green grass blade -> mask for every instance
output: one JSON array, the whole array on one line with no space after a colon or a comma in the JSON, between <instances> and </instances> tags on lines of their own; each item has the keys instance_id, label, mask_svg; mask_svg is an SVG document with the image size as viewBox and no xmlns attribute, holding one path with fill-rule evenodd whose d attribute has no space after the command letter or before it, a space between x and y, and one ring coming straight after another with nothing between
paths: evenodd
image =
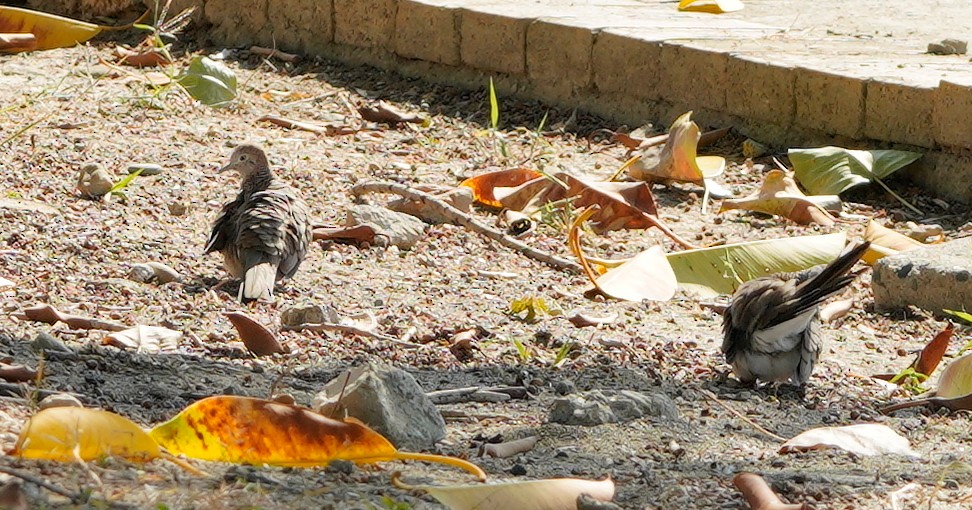
<instances>
[{"instance_id":1,"label":"green grass blade","mask_svg":"<svg viewBox=\"0 0 972 510\"><path fill-rule=\"evenodd\" d=\"M490 113L490 120L492 129L496 129L498 127L499 117L499 105L494 86L492 78L490 78L489 85Z\"/></svg>"}]
</instances>

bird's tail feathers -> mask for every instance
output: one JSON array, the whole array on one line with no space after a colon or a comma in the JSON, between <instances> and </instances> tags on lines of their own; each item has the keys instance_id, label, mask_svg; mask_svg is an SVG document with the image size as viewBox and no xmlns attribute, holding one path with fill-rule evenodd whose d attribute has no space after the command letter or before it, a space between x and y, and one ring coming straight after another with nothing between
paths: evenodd
<instances>
[{"instance_id":1,"label":"bird's tail feathers","mask_svg":"<svg viewBox=\"0 0 972 510\"><path fill-rule=\"evenodd\" d=\"M276 268L274 264L267 262L263 262L255 265L246 270L243 279L241 283L238 297L241 301L261 299L261 298L268 299L272 297L276 274Z\"/></svg>"},{"instance_id":2,"label":"bird's tail feathers","mask_svg":"<svg viewBox=\"0 0 972 510\"><path fill-rule=\"evenodd\" d=\"M850 273L851 269L869 248L870 242L865 241L846 249L833 261L823 268L823 270L812 278L802 283L797 291L800 300L813 306L841 290L852 282L859 272Z\"/></svg>"}]
</instances>

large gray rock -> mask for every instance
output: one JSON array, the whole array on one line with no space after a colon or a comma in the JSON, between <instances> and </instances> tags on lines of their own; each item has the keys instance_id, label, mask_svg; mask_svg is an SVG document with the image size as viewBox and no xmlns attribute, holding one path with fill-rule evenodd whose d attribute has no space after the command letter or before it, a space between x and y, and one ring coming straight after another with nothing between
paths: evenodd
<instances>
[{"instance_id":1,"label":"large gray rock","mask_svg":"<svg viewBox=\"0 0 972 510\"><path fill-rule=\"evenodd\" d=\"M323 415L336 417L351 416L360 420L384 436L400 449L417 451L430 448L446 435L444 419L412 376L400 369L378 364L369 364L352 369L330 381L314 400L314 408Z\"/></svg>"},{"instance_id":2,"label":"large gray rock","mask_svg":"<svg viewBox=\"0 0 972 510\"><path fill-rule=\"evenodd\" d=\"M910 305L940 314L943 309L962 310L972 309L972 238L964 238L883 258L875 264L872 280L872 286L876 308L883 310L899 309Z\"/></svg>"},{"instance_id":3,"label":"large gray rock","mask_svg":"<svg viewBox=\"0 0 972 510\"><path fill-rule=\"evenodd\" d=\"M646 417L670 418L674 419L679 417L678 410L671 398L661 393L650 394L627 390L594 390L555 399L548 417L549 422L571 425L593 426L608 423L624 422Z\"/></svg>"},{"instance_id":4,"label":"large gray rock","mask_svg":"<svg viewBox=\"0 0 972 510\"><path fill-rule=\"evenodd\" d=\"M411 215L387 209L383 207L365 204L359 204L351 207L348 212L347 226L364 225L369 225L375 229L377 235L386 236L388 240L387 244L396 246L401 249L406 250L410 249L419 241L424 238L427 225L421 220Z\"/></svg>"}]
</instances>

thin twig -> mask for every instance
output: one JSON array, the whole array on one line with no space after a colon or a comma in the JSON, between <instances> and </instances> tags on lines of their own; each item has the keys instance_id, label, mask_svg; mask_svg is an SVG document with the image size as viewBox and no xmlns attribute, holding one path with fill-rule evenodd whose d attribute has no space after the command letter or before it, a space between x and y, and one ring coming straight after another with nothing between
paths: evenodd
<instances>
[{"instance_id":1,"label":"thin twig","mask_svg":"<svg viewBox=\"0 0 972 510\"><path fill-rule=\"evenodd\" d=\"M385 182L366 182L354 185L351 191L356 197L371 192L396 194L410 200L417 201L434 209L454 223L476 232L506 247L524 254L529 257L554 267L577 273L583 272L581 267L578 263L536 249L508 236L502 232L480 222L470 215L437 198L430 194L410 188L401 184Z\"/></svg>"},{"instance_id":2,"label":"thin twig","mask_svg":"<svg viewBox=\"0 0 972 510\"><path fill-rule=\"evenodd\" d=\"M721 401L711 392L705 389L699 390L707 397L720 406L748 424L760 432L775 440L782 442L786 442L786 439L774 433L767 430L739 412L733 409Z\"/></svg>"}]
</instances>

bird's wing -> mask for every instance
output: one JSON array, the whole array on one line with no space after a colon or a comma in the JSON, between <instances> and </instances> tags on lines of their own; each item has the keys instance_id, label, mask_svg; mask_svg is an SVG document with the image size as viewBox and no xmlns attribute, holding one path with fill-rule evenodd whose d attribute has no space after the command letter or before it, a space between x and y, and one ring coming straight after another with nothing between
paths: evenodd
<instances>
[{"instance_id":1,"label":"bird's wing","mask_svg":"<svg viewBox=\"0 0 972 510\"><path fill-rule=\"evenodd\" d=\"M737 350L747 350L751 348L752 340L755 333L768 327L776 317L777 309L793 291L795 285L792 280L784 280L772 275L743 283L735 293L725 314L723 327L724 339L722 349L730 363Z\"/></svg>"},{"instance_id":2,"label":"bird's wing","mask_svg":"<svg viewBox=\"0 0 972 510\"><path fill-rule=\"evenodd\" d=\"M204 250L204 254L220 251L226 246L227 241L236 239L236 214L243 201L242 196L237 196L236 199L225 204L222 209L220 214L214 222L212 228L209 239Z\"/></svg>"},{"instance_id":3,"label":"bird's wing","mask_svg":"<svg viewBox=\"0 0 972 510\"><path fill-rule=\"evenodd\" d=\"M819 318L813 317L801 338L802 342L801 347L801 358L794 376L798 384L803 384L808 381L822 350L822 341L823 337L821 325Z\"/></svg>"}]
</instances>

